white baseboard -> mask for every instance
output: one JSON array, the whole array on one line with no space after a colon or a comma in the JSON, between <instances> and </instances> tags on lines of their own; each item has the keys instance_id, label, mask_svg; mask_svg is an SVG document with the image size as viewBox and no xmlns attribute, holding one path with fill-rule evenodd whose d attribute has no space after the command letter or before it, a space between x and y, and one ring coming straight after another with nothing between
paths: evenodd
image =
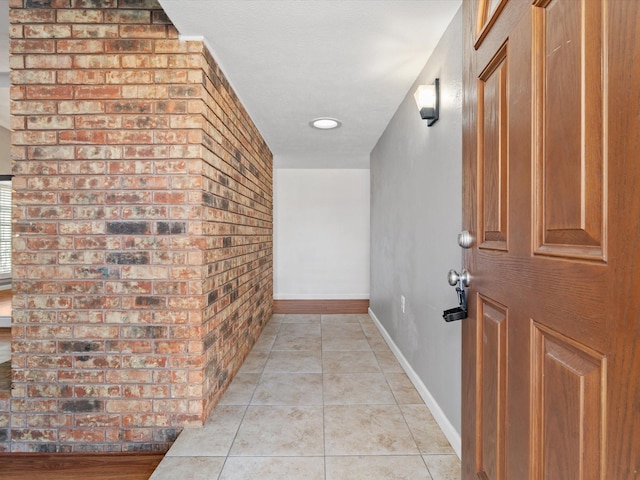
<instances>
[{"instance_id":1,"label":"white baseboard","mask_svg":"<svg viewBox=\"0 0 640 480\"><path fill-rule=\"evenodd\" d=\"M369 315L373 320L383 337L423 400L459 458L461 458L461 438L460 434L451 423L435 399L406 359L400 350L384 328L379 320L369 307Z\"/></svg>"}]
</instances>

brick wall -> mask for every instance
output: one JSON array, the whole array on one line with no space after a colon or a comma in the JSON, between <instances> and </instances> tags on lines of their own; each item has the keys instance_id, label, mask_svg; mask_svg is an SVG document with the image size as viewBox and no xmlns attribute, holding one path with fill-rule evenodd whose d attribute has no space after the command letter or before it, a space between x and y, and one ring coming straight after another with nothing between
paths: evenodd
<instances>
[{"instance_id":1,"label":"brick wall","mask_svg":"<svg viewBox=\"0 0 640 480\"><path fill-rule=\"evenodd\" d=\"M272 157L266 145L202 42L179 42L176 31L155 0L10 0L10 12L14 196L14 224L13 391L0 399L0 451L133 451L166 449L183 426L201 424L241 364L272 312Z\"/></svg>"}]
</instances>

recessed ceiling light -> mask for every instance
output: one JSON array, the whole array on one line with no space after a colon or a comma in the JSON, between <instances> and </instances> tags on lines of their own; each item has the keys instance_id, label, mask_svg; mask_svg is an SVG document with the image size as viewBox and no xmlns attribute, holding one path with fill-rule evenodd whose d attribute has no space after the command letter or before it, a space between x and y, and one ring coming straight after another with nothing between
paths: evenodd
<instances>
[{"instance_id":1,"label":"recessed ceiling light","mask_svg":"<svg viewBox=\"0 0 640 480\"><path fill-rule=\"evenodd\" d=\"M324 130L328 130L337 128L341 126L341 122L337 119L326 117L320 117L322 118L317 118L311 121L310 124L313 128Z\"/></svg>"}]
</instances>

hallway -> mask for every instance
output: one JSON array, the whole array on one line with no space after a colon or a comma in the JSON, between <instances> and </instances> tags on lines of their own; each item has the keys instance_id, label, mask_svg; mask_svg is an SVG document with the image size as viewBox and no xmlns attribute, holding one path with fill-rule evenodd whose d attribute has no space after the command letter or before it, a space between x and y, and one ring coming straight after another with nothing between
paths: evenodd
<instances>
[{"instance_id":1,"label":"hallway","mask_svg":"<svg viewBox=\"0 0 640 480\"><path fill-rule=\"evenodd\" d=\"M407 479L416 480L459 480L460 462L418 394L368 315L274 315L227 391L203 428L185 429L154 473L152 480L184 479L195 480L287 480L359 480Z\"/></svg>"}]
</instances>

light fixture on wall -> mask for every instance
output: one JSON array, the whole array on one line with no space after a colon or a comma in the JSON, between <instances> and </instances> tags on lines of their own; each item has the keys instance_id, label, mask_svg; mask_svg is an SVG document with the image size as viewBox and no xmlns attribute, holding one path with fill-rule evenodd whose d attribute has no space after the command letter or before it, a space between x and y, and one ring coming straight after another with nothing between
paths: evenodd
<instances>
[{"instance_id":1,"label":"light fixture on wall","mask_svg":"<svg viewBox=\"0 0 640 480\"><path fill-rule=\"evenodd\" d=\"M439 80L437 77L433 85L420 85L414 94L414 97L419 109L422 120L428 120L428 126L432 126L439 118Z\"/></svg>"}]
</instances>

